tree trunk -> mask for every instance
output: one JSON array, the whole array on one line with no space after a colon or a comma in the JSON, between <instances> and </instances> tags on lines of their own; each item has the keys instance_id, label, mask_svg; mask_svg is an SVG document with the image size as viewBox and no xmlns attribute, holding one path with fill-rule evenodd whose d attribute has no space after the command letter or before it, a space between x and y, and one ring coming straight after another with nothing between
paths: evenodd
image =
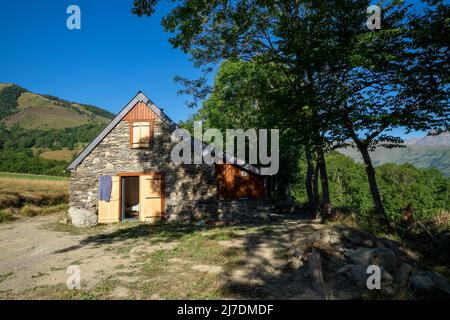
<instances>
[{"instance_id":1,"label":"tree trunk","mask_svg":"<svg viewBox=\"0 0 450 320\"><path fill-rule=\"evenodd\" d=\"M322 149L317 150L317 164L319 168L321 183L322 192L322 196L321 205L320 205L322 217L325 217L331 215L331 208L332 210L330 198L329 185L327 171L325 157Z\"/></svg>"},{"instance_id":2,"label":"tree trunk","mask_svg":"<svg viewBox=\"0 0 450 320\"><path fill-rule=\"evenodd\" d=\"M313 191L314 189L314 199L315 207L317 211L316 213L319 214L319 210L318 212L320 202L319 183L319 167L317 163L316 162L316 166L314 168Z\"/></svg>"},{"instance_id":3,"label":"tree trunk","mask_svg":"<svg viewBox=\"0 0 450 320\"><path fill-rule=\"evenodd\" d=\"M315 177L314 166L311 153L309 148L307 146L305 149L307 168L305 183L308 199L309 206L315 215L317 211L317 207L315 197L316 199L315 191L314 193Z\"/></svg>"},{"instance_id":4,"label":"tree trunk","mask_svg":"<svg viewBox=\"0 0 450 320\"><path fill-rule=\"evenodd\" d=\"M384 208L379 191L376 179L376 173L372 163L368 149L367 145L358 144L358 148L361 153L364 162L371 194L375 210L377 214L381 215L382 218L386 218Z\"/></svg>"}]
</instances>

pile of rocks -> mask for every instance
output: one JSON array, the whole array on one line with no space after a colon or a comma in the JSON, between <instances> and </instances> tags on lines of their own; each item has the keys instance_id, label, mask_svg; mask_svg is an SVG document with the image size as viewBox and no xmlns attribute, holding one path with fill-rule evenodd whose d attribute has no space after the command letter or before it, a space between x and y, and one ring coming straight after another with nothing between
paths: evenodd
<instances>
[{"instance_id":1,"label":"pile of rocks","mask_svg":"<svg viewBox=\"0 0 450 320\"><path fill-rule=\"evenodd\" d=\"M373 273L373 269L367 268L372 265L378 266L381 272L380 283L380 289L383 294L392 295L397 292L409 292L414 296L431 295L438 294L439 296L450 297L450 284L446 279L437 273L421 270L417 265L416 261L417 257L402 247L400 243L390 240L379 238L366 231L342 226L335 226L320 230L305 239L297 241L292 247L289 256L288 268L303 272L310 276L313 287L321 292L326 296L327 292L343 286L357 298L370 291L367 285L368 279Z\"/></svg>"}]
</instances>

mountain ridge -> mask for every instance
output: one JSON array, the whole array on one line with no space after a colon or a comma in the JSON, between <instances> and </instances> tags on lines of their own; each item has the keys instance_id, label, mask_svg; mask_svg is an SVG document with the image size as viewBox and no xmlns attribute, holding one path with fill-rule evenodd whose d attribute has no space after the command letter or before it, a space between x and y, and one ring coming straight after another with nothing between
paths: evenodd
<instances>
[{"instance_id":1,"label":"mountain ridge","mask_svg":"<svg viewBox=\"0 0 450 320\"><path fill-rule=\"evenodd\" d=\"M413 138L405 140L405 144L407 145L426 146L446 146L450 147L450 132L446 132L439 135L434 136L426 135L428 136Z\"/></svg>"},{"instance_id":2,"label":"mountain ridge","mask_svg":"<svg viewBox=\"0 0 450 320\"><path fill-rule=\"evenodd\" d=\"M16 125L26 129L37 129L44 130L69 128L89 124L97 124L106 125L114 116L112 113L104 109L91 105L69 101L55 96L44 94L34 93L16 84L0 83L0 121L9 127Z\"/></svg>"},{"instance_id":3,"label":"mountain ridge","mask_svg":"<svg viewBox=\"0 0 450 320\"><path fill-rule=\"evenodd\" d=\"M400 147L394 148L390 148L379 147L370 153L374 165L376 166L388 163L402 164L409 163L419 168L435 168L442 172L445 176L450 177L450 133L447 132L437 136L427 136L414 138L406 140ZM350 147L337 149L340 153L350 157L357 162L362 162L361 156L357 149Z\"/></svg>"},{"instance_id":4,"label":"mountain ridge","mask_svg":"<svg viewBox=\"0 0 450 320\"><path fill-rule=\"evenodd\" d=\"M16 84L6 83L0 83L0 171L56 175L67 175L65 169L69 161L107 125L115 117L112 113L104 109L91 105L69 101L50 95L34 93Z\"/></svg>"}]
</instances>

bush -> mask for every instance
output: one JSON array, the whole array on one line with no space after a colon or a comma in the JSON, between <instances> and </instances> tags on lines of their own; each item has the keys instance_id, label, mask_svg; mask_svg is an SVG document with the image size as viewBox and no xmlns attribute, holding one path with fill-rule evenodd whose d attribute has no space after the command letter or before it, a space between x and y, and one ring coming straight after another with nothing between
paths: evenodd
<instances>
[{"instance_id":1,"label":"bush","mask_svg":"<svg viewBox=\"0 0 450 320\"><path fill-rule=\"evenodd\" d=\"M44 215L60 212L67 212L69 208L68 204L58 204L60 205L55 205L42 208L42 210L41 214Z\"/></svg>"},{"instance_id":2,"label":"bush","mask_svg":"<svg viewBox=\"0 0 450 320\"><path fill-rule=\"evenodd\" d=\"M28 204L27 204L21 208L19 212L20 212L20 214L24 216L31 217L41 214L42 214L43 210L42 208L34 205Z\"/></svg>"},{"instance_id":3,"label":"bush","mask_svg":"<svg viewBox=\"0 0 450 320\"><path fill-rule=\"evenodd\" d=\"M6 222L12 220L12 216L10 212L6 210L0 210L0 223Z\"/></svg>"}]
</instances>

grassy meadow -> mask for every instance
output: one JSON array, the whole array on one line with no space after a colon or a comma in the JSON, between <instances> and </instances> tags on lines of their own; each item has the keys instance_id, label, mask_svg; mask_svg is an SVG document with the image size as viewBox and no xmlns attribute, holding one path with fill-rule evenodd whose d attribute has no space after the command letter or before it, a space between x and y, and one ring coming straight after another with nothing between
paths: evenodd
<instances>
[{"instance_id":1,"label":"grassy meadow","mask_svg":"<svg viewBox=\"0 0 450 320\"><path fill-rule=\"evenodd\" d=\"M68 179L64 177L11 173L0 173L0 223L16 219L22 216L32 216L62 211L67 209L68 193Z\"/></svg>"}]
</instances>

